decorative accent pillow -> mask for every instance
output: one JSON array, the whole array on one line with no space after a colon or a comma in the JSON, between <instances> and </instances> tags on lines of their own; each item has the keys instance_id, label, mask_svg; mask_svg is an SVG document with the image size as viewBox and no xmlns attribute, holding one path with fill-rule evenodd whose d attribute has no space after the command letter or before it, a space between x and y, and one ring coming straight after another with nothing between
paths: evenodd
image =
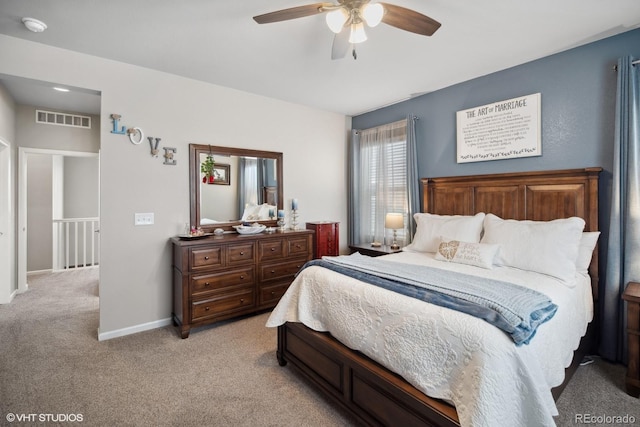
<instances>
[{"instance_id":1,"label":"decorative accent pillow","mask_svg":"<svg viewBox=\"0 0 640 427\"><path fill-rule=\"evenodd\" d=\"M270 219L269 214L271 209L275 216L277 212L277 206L273 205L270 205L266 203L261 204L263 205L259 205L257 210L255 213L258 217L254 219L264 220L262 219Z\"/></svg>"},{"instance_id":2,"label":"decorative accent pillow","mask_svg":"<svg viewBox=\"0 0 640 427\"><path fill-rule=\"evenodd\" d=\"M269 211L271 208L275 212L277 212L277 206L265 203L258 205L247 203L243 214L241 218L242 221L254 220L258 220L269 219Z\"/></svg>"},{"instance_id":3,"label":"decorative accent pillow","mask_svg":"<svg viewBox=\"0 0 640 427\"><path fill-rule=\"evenodd\" d=\"M247 203L246 205L245 203L245 208L243 214L241 218L242 221L250 220L254 220L258 219L259 212L261 207L261 205L251 204L252 203Z\"/></svg>"},{"instance_id":4,"label":"decorative accent pillow","mask_svg":"<svg viewBox=\"0 0 640 427\"><path fill-rule=\"evenodd\" d=\"M576 262L576 269L579 273L583 273L587 274L589 266L590 265L594 250L601 232L583 232L579 246L578 255Z\"/></svg>"},{"instance_id":5,"label":"decorative accent pillow","mask_svg":"<svg viewBox=\"0 0 640 427\"><path fill-rule=\"evenodd\" d=\"M479 243L471 243L448 239L443 237L440 243L434 259L445 261L476 266L488 269L492 269L494 259L499 249L499 245Z\"/></svg>"},{"instance_id":6,"label":"decorative accent pillow","mask_svg":"<svg viewBox=\"0 0 640 427\"><path fill-rule=\"evenodd\" d=\"M585 224L583 219L576 217L547 221L530 221L504 220L492 214L487 214L484 221L484 234L482 238L482 243L500 244L500 251L495 261L496 265L503 265L545 274L558 278L570 286L575 284L576 262L580 242Z\"/></svg>"},{"instance_id":7,"label":"decorative accent pillow","mask_svg":"<svg viewBox=\"0 0 640 427\"><path fill-rule=\"evenodd\" d=\"M485 213L479 213L473 216L466 216L456 215L452 216L431 214L427 213L415 213L414 217L417 227L415 235L412 243L403 249L415 252L428 252L433 253L437 252L441 237L442 236L461 241L473 243L479 243Z\"/></svg>"}]
</instances>

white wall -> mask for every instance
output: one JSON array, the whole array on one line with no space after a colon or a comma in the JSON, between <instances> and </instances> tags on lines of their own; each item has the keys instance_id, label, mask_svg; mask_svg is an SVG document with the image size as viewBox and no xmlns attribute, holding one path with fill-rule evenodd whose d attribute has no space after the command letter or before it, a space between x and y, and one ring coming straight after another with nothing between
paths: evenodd
<instances>
[{"instance_id":1,"label":"white wall","mask_svg":"<svg viewBox=\"0 0 640 427\"><path fill-rule=\"evenodd\" d=\"M30 154L27 159L27 207L27 272L50 270L52 266L52 185L53 165L52 156L45 154Z\"/></svg>"},{"instance_id":2,"label":"white wall","mask_svg":"<svg viewBox=\"0 0 640 427\"><path fill-rule=\"evenodd\" d=\"M98 198L99 192L98 184L99 178L99 161L97 157L72 157L64 156L64 193L63 214L65 218L78 218L97 217L99 213L99 202Z\"/></svg>"},{"instance_id":3,"label":"white wall","mask_svg":"<svg viewBox=\"0 0 640 427\"><path fill-rule=\"evenodd\" d=\"M36 123L35 120L35 112L38 106L32 106L18 105L16 119L16 142L18 146L23 147L61 150L64 151L76 151L96 153L100 150L100 117L95 115L89 115L92 120L92 129Z\"/></svg>"},{"instance_id":4,"label":"white wall","mask_svg":"<svg viewBox=\"0 0 640 427\"><path fill-rule=\"evenodd\" d=\"M4 86L0 82L0 304L6 303L10 301L17 289L16 262L16 237L15 233L16 221L16 210L15 173L15 125L16 105Z\"/></svg>"},{"instance_id":5,"label":"white wall","mask_svg":"<svg viewBox=\"0 0 640 427\"><path fill-rule=\"evenodd\" d=\"M156 326L169 318L171 311L171 253L168 238L182 231L183 224L189 219L188 144L194 143L231 146L283 152L285 203L293 197L300 199L301 221L328 219L340 221L343 252L346 245L346 137L349 120L343 116L192 80L0 35L0 73L88 88L101 92L100 176L101 258L100 281L100 335L105 338L136 329ZM122 116L121 125L142 128L146 136L162 137L160 146L177 147L177 166L164 166L161 159L150 156L148 144L132 145L127 137L110 133L112 112ZM134 227L135 212L154 212L154 226Z\"/></svg>"}]
</instances>

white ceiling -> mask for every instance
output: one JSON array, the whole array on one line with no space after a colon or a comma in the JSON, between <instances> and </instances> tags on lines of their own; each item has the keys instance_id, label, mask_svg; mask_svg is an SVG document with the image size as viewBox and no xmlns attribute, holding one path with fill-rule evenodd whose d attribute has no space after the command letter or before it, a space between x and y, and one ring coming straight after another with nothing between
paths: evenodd
<instances>
[{"instance_id":1,"label":"white ceiling","mask_svg":"<svg viewBox=\"0 0 640 427\"><path fill-rule=\"evenodd\" d=\"M442 27L430 38L383 25L367 30L369 40L357 46L358 59L330 60L333 35L324 22L323 14L283 22L259 25L252 20L253 16L281 9L313 3L305 0L251 0L233 1L211 0L55 0L0 0L0 33L84 53L159 70L245 91L347 115L355 115L387 105L640 27L640 0L391 0L387 2L418 11L442 23ZM18 82L0 74L0 79L21 104L29 96L30 89L48 89L31 82ZM29 32L20 21L25 15L43 20L49 28L43 33ZM95 95L85 92L83 109L95 108ZM92 95L94 100L93 108L85 104Z\"/></svg>"}]
</instances>

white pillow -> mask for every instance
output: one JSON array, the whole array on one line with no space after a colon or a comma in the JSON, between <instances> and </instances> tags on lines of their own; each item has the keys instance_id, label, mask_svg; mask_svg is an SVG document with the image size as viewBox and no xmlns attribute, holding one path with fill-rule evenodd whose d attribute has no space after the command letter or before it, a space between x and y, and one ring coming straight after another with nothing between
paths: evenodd
<instances>
[{"instance_id":1,"label":"white pillow","mask_svg":"<svg viewBox=\"0 0 640 427\"><path fill-rule=\"evenodd\" d=\"M242 221L259 219L259 213L261 206L262 205L257 205L249 203L247 203L244 210L243 214L241 218Z\"/></svg>"},{"instance_id":2,"label":"white pillow","mask_svg":"<svg viewBox=\"0 0 640 427\"><path fill-rule=\"evenodd\" d=\"M599 237L601 232L597 232L583 232L582 235L579 246L577 259L576 260L576 270L580 273L588 273L588 269L590 265L593 253Z\"/></svg>"},{"instance_id":3,"label":"white pillow","mask_svg":"<svg viewBox=\"0 0 640 427\"><path fill-rule=\"evenodd\" d=\"M457 215L453 216L429 214L430 213L415 213L414 217L417 227L415 235L412 243L403 249L415 252L428 252L433 253L437 252L441 236L447 236L448 238L471 243L479 243L485 213L479 213L473 216L465 216Z\"/></svg>"},{"instance_id":4,"label":"white pillow","mask_svg":"<svg viewBox=\"0 0 640 427\"><path fill-rule=\"evenodd\" d=\"M272 209L275 217L277 213L277 207L266 203L262 203L264 204L259 205L255 213L256 217L255 219L259 219L261 220L266 219L270 219L269 215L269 211Z\"/></svg>"},{"instance_id":5,"label":"white pillow","mask_svg":"<svg viewBox=\"0 0 640 427\"><path fill-rule=\"evenodd\" d=\"M530 221L504 220L492 214L487 214L484 221L484 232L482 243L500 244L500 250L494 262L498 265L503 265L545 274L558 278L570 286L575 284L576 262L578 254L578 249L585 223L583 219L576 217L547 221Z\"/></svg>"},{"instance_id":6,"label":"white pillow","mask_svg":"<svg viewBox=\"0 0 640 427\"><path fill-rule=\"evenodd\" d=\"M479 243L471 243L448 239L443 237L440 243L434 259L445 261L476 266L488 269L492 269L494 259L499 249L499 245Z\"/></svg>"}]
</instances>

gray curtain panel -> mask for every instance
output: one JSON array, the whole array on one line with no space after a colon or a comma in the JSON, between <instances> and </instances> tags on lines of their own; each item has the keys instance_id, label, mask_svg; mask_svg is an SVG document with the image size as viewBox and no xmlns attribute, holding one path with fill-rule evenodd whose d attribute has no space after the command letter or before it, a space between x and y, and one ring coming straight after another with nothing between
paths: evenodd
<instances>
[{"instance_id":1,"label":"gray curtain panel","mask_svg":"<svg viewBox=\"0 0 640 427\"><path fill-rule=\"evenodd\" d=\"M348 244L350 245L359 243L359 238L360 222L358 214L359 208L358 189L360 185L358 172L360 161L360 138L358 130L352 130L348 153L348 178L349 182L348 197Z\"/></svg>"},{"instance_id":2,"label":"gray curtain panel","mask_svg":"<svg viewBox=\"0 0 640 427\"><path fill-rule=\"evenodd\" d=\"M420 192L418 171L417 164L417 148L416 127L415 123L418 118L412 114L407 115L407 189L408 193L407 197L408 205L407 226L408 228L407 243L411 243L416 230L416 224L413 215L420 211L420 201L419 196Z\"/></svg>"},{"instance_id":3,"label":"gray curtain panel","mask_svg":"<svg viewBox=\"0 0 640 427\"><path fill-rule=\"evenodd\" d=\"M633 58L625 57L618 60L618 82L617 86L614 145L614 162L613 166L611 212L609 230L606 276L600 300L601 328L599 353L606 359L626 362L627 346L625 330L626 314L621 296L627 283L631 281L640 281L640 93L639 64L634 64Z\"/></svg>"}]
</instances>

